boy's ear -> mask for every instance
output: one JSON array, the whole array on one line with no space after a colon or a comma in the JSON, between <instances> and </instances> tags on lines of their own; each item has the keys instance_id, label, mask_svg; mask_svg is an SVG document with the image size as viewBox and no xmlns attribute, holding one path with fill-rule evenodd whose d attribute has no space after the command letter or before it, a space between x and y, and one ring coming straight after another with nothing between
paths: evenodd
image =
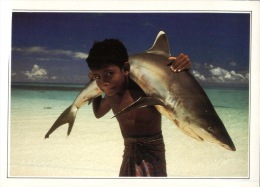
<instances>
[{"instance_id":1,"label":"boy's ear","mask_svg":"<svg viewBox=\"0 0 260 187\"><path fill-rule=\"evenodd\" d=\"M94 80L92 79L94 78L92 72L90 71L88 75L88 76L90 80Z\"/></svg>"},{"instance_id":2,"label":"boy's ear","mask_svg":"<svg viewBox=\"0 0 260 187\"><path fill-rule=\"evenodd\" d=\"M124 72L128 74L130 71L130 64L127 62L126 62L123 67Z\"/></svg>"}]
</instances>

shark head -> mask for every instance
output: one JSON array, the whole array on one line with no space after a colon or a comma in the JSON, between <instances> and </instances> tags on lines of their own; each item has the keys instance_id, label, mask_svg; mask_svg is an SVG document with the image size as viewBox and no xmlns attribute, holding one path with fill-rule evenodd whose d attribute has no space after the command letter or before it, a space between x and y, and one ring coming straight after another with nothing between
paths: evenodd
<instances>
[{"instance_id":1,"label":"shark head","mask_svg":"<svg viewBox=\"0 0 260 187\"><path fill-rule=\"evenodd\" d=\"M223 147L227 149L232 151L236 151L235 145L234 144L225 127L223 123L219 117L217 115L217 119L216 117L214 117L214 121L212 120L207 120L204 124L202 129L204 130L204 134L203 132L201 135L206 141L218 144ZM211 115L207 116L210 117L210 116ZM205 119L207 119L206 117Z\"/></svg>"},{"instance_id":2,"label":"shark head","mask_svg":"<svg viewBox=\"0 0 260 187\"><path fill-rule=\"evenodd\" d=\"M204 120L208 118L208 117L203 118L191 121L193 120L190 118L188 123L187 124L187 120L181 121L180 122L175 120L176 121L173 122L178 123L179 128L186 134L191 137L199 141L204 141L212 143L217 144L226 149L232 151L236 151L236 150L235 146L226 129L223 123L219 117L217 119L214 115L214 121L208 120ZM189 124L192 123L192 125Z\"/></svg>"}]
</instances>

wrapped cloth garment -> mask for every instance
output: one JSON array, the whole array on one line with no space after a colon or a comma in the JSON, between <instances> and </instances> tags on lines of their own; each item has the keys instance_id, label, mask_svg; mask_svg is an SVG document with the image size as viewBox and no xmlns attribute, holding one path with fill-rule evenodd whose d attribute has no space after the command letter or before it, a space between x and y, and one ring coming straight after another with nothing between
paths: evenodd
<instances>
[{"instance_id":1,"label":"wrapped cloth garment","mask_svg":"<svg viewBox=\"0 0 260 187\"><path fill-rule=\"evenodd\" d=\"M165 151L165 147L162 134L161 133L156 135L147 137L128 138L124 138L124 142L125 148L121 167L119 177L127 176L148 176L154 177L156 176L165 177L167 176L166 169Z\"/></svg>"}]
</instances>

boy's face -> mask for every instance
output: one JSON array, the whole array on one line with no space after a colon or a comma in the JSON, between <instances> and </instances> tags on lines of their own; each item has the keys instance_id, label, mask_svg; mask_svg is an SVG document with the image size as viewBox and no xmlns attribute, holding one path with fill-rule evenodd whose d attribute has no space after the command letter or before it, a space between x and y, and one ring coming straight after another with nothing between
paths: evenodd
<instances>
[{"instance_id":1,"label":"boy's face","mask_svg":"<svg viewBox=\"0 0 260 187\"><path fill-rule=\"evenodd\" d=\"M128 71L121 69L117 66L113 65L110 65L106 67L101 69L95 70L91 70L91 75L94 80L96 80L96 82L99 88L108 96L112 96L118 94L123 91L126 87L126 76L128 75Z\"/></svg>"}]
</instances>

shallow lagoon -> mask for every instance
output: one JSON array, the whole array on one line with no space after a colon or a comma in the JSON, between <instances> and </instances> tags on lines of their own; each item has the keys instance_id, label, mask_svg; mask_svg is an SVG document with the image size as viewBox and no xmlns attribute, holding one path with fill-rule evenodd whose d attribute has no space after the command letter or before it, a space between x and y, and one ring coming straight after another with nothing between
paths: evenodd
<instances>
[{"instance_id":1,"label":"shallow lagoon","mask_svg":"<svg viewBox=\"0 0 260 187\"><path fill-rule=\"evenodd\" d=\"M100 119L96 119L93 114L91 105L85 105L78 113L71 135L67 137L67 125L59 128L51 135L49 139L44 140L44 135L63 110L71 104L81 89L83 85L70 85L32 84L28 85L24 84L14 84L11 90L11 111L9 133L9 176L73 177L118 177L119 170L122 159L123 149L123 140L116 119L110 119L113 115L112 112ZM169 177L177 178L181 178L185 177L190 178L196 177L197 178L241 178L248 177L249 137L249 123L248 119L249 113L249 91L245 88L204 88L212 102L217 112L224 123L237 149L236 152L229 151L217 145L203 142L199 142L185 135L179 130L167 119L163 118L162 124L166 148L167 172Z\"/></svg>"}]
</instances>

